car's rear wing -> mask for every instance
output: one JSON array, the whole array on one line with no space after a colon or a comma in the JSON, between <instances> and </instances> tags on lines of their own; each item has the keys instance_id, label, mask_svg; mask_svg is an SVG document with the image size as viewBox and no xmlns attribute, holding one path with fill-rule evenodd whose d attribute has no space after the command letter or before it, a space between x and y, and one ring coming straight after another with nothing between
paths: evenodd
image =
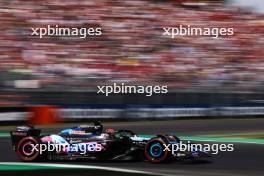
<instances>
[{"instance_id":1,"label":"car's rear wing","mask_svg":"<svg viewBox=\"0 0 264 176\"><path fill-rule=\"evenodd\" d=\"M40 136L41 131L40 129L36 129L32 126L18 126L16 130L15 131L11 131L10 133L11 137L12 147L13 150L16 150L18 144L20 140L24 138L25 137L29 136L38 137Z\"/></svg>"}]
</instances>

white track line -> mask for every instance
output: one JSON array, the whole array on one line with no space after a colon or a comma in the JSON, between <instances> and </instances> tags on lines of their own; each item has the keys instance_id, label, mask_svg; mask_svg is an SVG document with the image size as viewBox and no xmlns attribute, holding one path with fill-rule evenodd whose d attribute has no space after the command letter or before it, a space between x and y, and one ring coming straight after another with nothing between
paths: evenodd
<instances>
[{"instance_id":1,"label":"white track line","mask_svg":"<svg viewBox=\"0 0 264 176\"><path fill-rule=\"evenodd\" d=\"M12 162L0 162L0 165L13 165L22 166L36 166L51 167L64 168L81 169L92 169L103 170L119 172L130 173L140 174L153 175L162 175L160 174L150 172L140 171L138 170L126 169L111 167L96 166L90 165L83 165L69 164L65 164L47 163L30 163Z\"/></svg>"}]
</instances>

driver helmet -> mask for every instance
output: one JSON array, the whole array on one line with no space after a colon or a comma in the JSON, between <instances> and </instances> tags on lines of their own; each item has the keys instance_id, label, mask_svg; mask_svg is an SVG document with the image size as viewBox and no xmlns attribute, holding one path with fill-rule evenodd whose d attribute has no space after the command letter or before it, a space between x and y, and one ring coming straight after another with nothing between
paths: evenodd
<instances>
[{"instance_id":1,"label":"driver helmet","mask_svg":"<svg viewBox=\"0 0 264 176\"><path fill-rule=\"evenodd\" d=\"M107 128L105 131L105 133L110 134L114 134L115 132L116 131L112 128Z\"/></svg>"}]
</instances>

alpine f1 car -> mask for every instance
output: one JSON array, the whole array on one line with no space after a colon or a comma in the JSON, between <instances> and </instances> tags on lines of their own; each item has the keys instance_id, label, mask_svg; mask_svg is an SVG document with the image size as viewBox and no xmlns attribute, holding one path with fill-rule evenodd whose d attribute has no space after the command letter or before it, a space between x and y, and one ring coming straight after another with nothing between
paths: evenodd
<instances>
[{"instance_id":1,"label":"alpine f1 car","mask_svg":"<svg viewBox=\"0 0 264 176\"><path fill-rule=\"evenodd\" d=\"M181 157L194 159L198 159L209 156L209 154L200 150L195 150L183 152L177 152L175 153L171 152L173 144L177 144L181 141L178 137L171 135L157 135L153 137L140 136L129 130L124 130L104 129L102 124L99 122L95 122L94 125L82 125L77 127L65 129L57 134L41 134L41 130L37 129L32 126L23 126L17 127L16 131L11 131L12 148L16 151L19 157L23 161L52 160L79 160L83 159L88 160L146 160L153 163L160 163L174 160Z\"/></svg>"}]
</instances>

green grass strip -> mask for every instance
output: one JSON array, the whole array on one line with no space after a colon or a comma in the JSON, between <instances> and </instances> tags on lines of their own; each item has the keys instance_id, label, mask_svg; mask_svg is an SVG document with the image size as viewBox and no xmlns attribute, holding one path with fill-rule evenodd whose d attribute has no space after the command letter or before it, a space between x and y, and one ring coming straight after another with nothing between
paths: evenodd
<instances>
[{"instance_id":1,"label":"green grass strip","mask_svg":"<svg viewBox=\"0 0 264 176\"><path fill-rule=\"evenodd\" d=\"M0 132L0 137L10 137L10 133L8 132ZM49 133L41 133L41 135L52 135Z\"/></svg>"},{"instance_id":2,"label":"green grass strip","mask_svg":"<svg viewBox=\"0 0 264 176\"><path fill-rule=\"evenodd\" d=\"M0 137L10 137L10 133L6 132L0 132Z\"/></svg>"},{"instance_id":3,"label":"green grass strip","mask_svg":"<svg viewBox=\"0 0 264 176\"><path fill-rule=\"evenodd\" d=\"M61 169L57 167L45 166L41 166L25 165L10 165L0 164L0 171L17 171L32 170L47 169Z\"/></svg>"},{"instance_id":4,"label":"green grass strip","mask_svg":"<svg viewBox=\"0 0 264 176\"><path fill-rule=\"evenodd\" d=\"M207 137L191 136L178 136L179 138L183 140L198 141L207 141L218 142L222 142L239 143L249 143L260 144L264 144L264 139L250 139L240 138L218 137ZM140 137L149 138L149 139L156 136L154 135L139 135Z\"/></svg>"},{"instance_id":5,"label":"green grass strip","mask_svg":"<svg viewBox=\"0 0 264 176\"><path fill-rule=\"evenodd\" d=\"M202 141L207 141L222 142L239 143L249 143L260 144L264 144L264 140L262 139L247 139L243 138L221 137L217 138L219 137L200 137L196 136L198 137L192 136L180 136L181 139L185 140Z\"/></svg>"}]
</instances>

